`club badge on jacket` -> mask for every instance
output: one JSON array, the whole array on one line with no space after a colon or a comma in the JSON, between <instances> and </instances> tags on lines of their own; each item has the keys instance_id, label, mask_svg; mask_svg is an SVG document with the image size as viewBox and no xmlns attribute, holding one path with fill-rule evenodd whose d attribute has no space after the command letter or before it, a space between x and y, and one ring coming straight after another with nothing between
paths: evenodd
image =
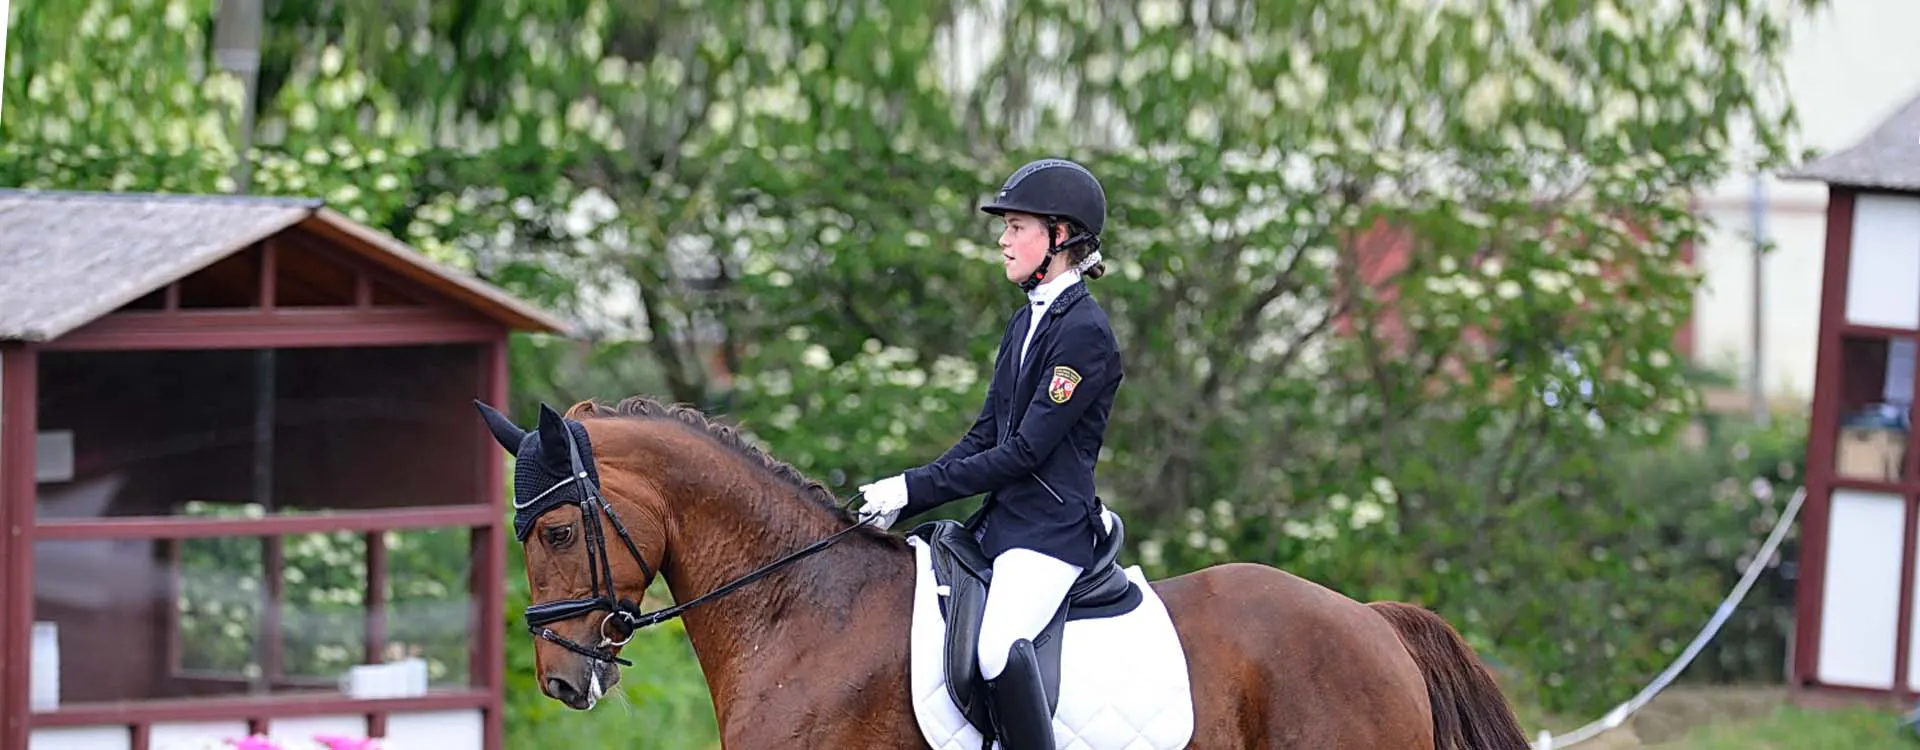
<instances>
[{"instance_id":1,"label":"club badge on jacket","mask_svg":"<svg viewBox=\"0 0 1920 750\"><path fill-rule=\"evenodd\" d=\"M1063 404L1071 398L1082 376L1072 368L1064 366L1055 366L1048 390L1049 396L1054 403Z\"/></svg>"}]
</instances>

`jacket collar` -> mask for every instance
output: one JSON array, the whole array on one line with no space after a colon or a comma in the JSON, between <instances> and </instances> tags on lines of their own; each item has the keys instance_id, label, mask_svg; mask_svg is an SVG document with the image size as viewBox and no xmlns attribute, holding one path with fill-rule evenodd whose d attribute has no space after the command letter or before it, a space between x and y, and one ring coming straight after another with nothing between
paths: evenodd
<instances>
[{"instance_id":1,"label":"jacket collar","mask_svg":"<svg viewBox=\"0 0 1920 750\"><path fill-rule=\"evenodd\" d=\"M1057 294L1047 305L1044 312L1056 316L1062 315L1078 301L1089 296L1090 292L1086 283L1083 279L1076 278L1071 284L1064 287Z\"/></svg>"},{"instance_id":2,"label":"jacket collar","mask_svg":"<svg viewBox=\"0 0 1920 750\"><path fill-rule=\"evenodd\" d=\"M1042 306L1051 302L1081 279L1081 272L1069 268L1065 273L1041 284L1026 294L1031 305Z\"/></svg>"}]
</instances>

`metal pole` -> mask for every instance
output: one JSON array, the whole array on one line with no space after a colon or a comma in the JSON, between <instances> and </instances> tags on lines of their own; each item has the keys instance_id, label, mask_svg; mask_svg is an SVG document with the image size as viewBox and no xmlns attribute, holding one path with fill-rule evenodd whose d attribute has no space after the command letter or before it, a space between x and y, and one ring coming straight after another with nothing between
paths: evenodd
<instances>
[{"instance_id":1,"label":"metal pole","mask_svg":"<svg viewBox=\"0 0 1920 750\"><path fill-rule=\"evenodd\" d=\"M214 35L215 58L220 68L239 77L243 81L244 91L237 141L238 156L234 170L235 193L249 193L251 165L249 153L252 146L263 19L262 0L220 0Z\"/></svg>"},{"instance_id":2,"label":"metal pole","mask_svg":"<svg viewBox=\"0 0 1920 750\"><path fill-rule=\"evenodd\" d=\"M1764 379L1764 260L1767 241L1765 218L1768 210L1766 195L1766 175L1762 172L1754 172L1752 179L1750 210L1752 226L1751 349L1748 384L1753 419L1763 427L1770 423Z\"/></svg>"}]
</instances>

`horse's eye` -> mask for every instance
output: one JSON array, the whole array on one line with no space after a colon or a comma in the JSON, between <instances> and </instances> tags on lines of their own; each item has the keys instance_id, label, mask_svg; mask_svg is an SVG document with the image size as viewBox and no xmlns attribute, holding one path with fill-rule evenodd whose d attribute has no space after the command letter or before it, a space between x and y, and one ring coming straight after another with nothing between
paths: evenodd
<instances>
[{"instance_id":1,"label":"horse's eye","mask_svg":"<svg viewBox=\"0 0 1920 750\"><path fill-rule=\"evenodd\" d=\"M573 539L573 527L569 525L547 527L544 532L549 546L560 547L565 545Z\"/></svg>"}]
</instances>

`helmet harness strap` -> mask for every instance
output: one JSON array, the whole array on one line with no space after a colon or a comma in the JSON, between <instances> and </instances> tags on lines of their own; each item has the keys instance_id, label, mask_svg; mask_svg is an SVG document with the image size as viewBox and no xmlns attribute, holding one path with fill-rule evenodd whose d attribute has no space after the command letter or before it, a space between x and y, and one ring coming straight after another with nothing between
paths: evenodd
<instances>
[{"instance_id":1,"label":"helmet harness strap","mask_svg":"<svg viewBox=\"0 0 1920 750\"><path fill-rule=\"evenodd\" d=\"M1057 235L1058 219L1053 216L1043 216L1049 245L1046 257L1020 285L1023 291L1031 292L1047 279L1049 269L1054 259L1059 253L1090 240L1092 235L1084 233L1078 233L1064 242L1059 241Z\"/></svg>"}]
</instances>

